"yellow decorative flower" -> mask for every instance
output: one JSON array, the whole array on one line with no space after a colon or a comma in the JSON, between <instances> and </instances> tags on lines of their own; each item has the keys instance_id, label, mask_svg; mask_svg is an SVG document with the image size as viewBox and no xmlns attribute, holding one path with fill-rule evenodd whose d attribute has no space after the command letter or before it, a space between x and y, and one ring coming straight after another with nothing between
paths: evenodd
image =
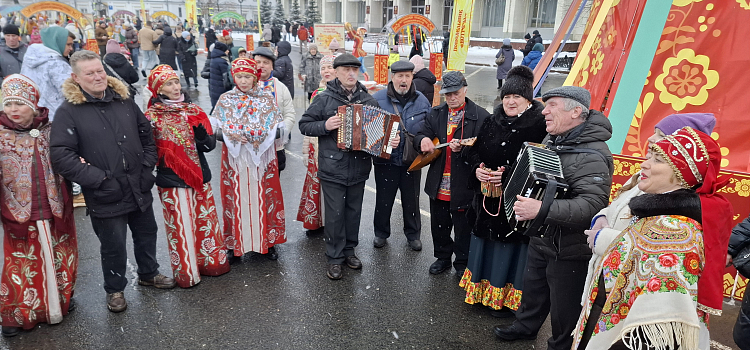
<instances>
[{"instance_id":1,"label":"yellow decorative flower","mask_svg":"<svg viewBox=\"0 0 750 350\"><path fill-rule=\"evenodd\" d=\"M612 45L614 42L617 32L614 26L610 26L607 31L606 41L605 45Z\"/></svg>"},{"instance_id":2,"label":"yellow decorative flower","mask_svg":"<svg viewBox=\"0 0 750 350\"><path fill-rule=\"evenodd\" d=\"M610 197L609 198L610 202L613 201L618 191L622 186L622 184L619 184L613 183L611 187Z\"/></svg>"},{"instance_id":3,"label":"yellow decorative flower","mask_svg":"<svg viewBox=\"0 0 750 350\"><path fill-rule=\"evenodd\" d=\"M596 56L593 61L591 65L591 69L590 70L592 75L596 75L603 65L604 54L601 52L597 52Z\"/></svg>"},{"instance_id":4,"label":"yellow decorative flower","mask_svg":"<svg viewBox=\"0 0 750 350\"><path fill-rule=\"evenodd\" d=\"M750 180L746 179L743 179L735 184L735 191L742 197L749 197L750 195Z\"/></svg>"},{"instance_id":5,"label":"yellow decorative flower","mask_svg":"<svg viewBox=\"0 0 750 350\"><path fill-rule=\"evenodd\" d=\"M740 5L743 9L750 10L750 0L736 0Z\"/></svg>"},{"instance_id":6,"label":"yellow decorative flower","mask_svg":"<svg viewBox=\"0 0 750 350\"><path fill-rule=\"evenodd\" d=\"M719 83L719 75L717 71L709 69L710 61L710 57L703 55L696 55L692 49L683 49L674 57L666 59L663 66L663 72L655 79L655 86L660 92L659 99L662 103L671 104L673 109L680 111L685 108L687 104L696 105L702 105L708 100L708 90L713 88Z\"/></svg>"},{"instance_id":7,"label":"yellow decorative flower","mask_svg":"<svg viewBox=\"0 0 750 350\"><path fill-rule=\"evenodd\" d=\"M599 36L597 36L594 41L591 48L592 52L597 52L601 47L601 37Z\"/></svg>"},{"instance_id":8,"label":"yellow decorative flower","mask_svg":"<svg viewBox=\"0 0 750 350\"><path fill-rule=\"evenodd\" d=\"M576 86L583 87L587 83L589 76L588 67L589 69L590 62L590 58L587 54L584 59L584 61L581 68L581 72L579 76L578 81L579 82L573 84Z\"/></svg>"}]
</instances>

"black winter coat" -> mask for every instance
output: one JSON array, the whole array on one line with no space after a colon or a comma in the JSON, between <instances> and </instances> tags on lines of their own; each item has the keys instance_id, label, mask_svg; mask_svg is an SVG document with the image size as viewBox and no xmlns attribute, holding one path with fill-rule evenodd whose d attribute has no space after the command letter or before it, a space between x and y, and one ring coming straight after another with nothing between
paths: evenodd
<instances>
[{"instance_id":1,"label":"black winter coat","mask_svg":"<svg viewBox=\"0 0 750 350\"><path fill-rule=\"evenodd\" d=\"M197 150L203 178L203 183L209 183L212 178L212 174L206 159L205 154L215 149L216 143L216 134L207 134L206 138L200 139L195 137L196 150ZM156 186L163 188L190 188L172 169L164 165L163 159L160 159L157 165ZM187 92L182 91L185 98L184 102L188 103L192 102ZM152 99L152 103L162 103L159 96Z\"/></svg>"},{"instance_id":2,"label":"black winter coat","mask_svg":"<svg viewBox=\"0 0 750 350\"><path fill-rule=\"evenodd\" d=\"M288 41L283 41L278 43L277 49L278 53L278 57L274 64L274 76L287 86L292 98L294 98L294 70L291 58L288 56L291 51L291 45Z\"/></svg>"},{"instance_id":3,"label":"black winter coat","mask_svg":"<svg viewBox=\"0 0 750 350\"><path fill-rule=\"evenodd\" d=\"M135 94L137 90L132 85L140 80L138 73L123 54L117 53L109 53L104 56L104 61L106 64L104 68L107 75L116 78L115 74L108 69L107 65L113 69L127 84L128 89L131 96Z\"/></svg>"},{"instance_id":4,"label":"black winter coat","mask_svg":"<svg viewBox=\"0 0 750 350\"><path fill-rule=\"evenodd\" d=\"M730 237L728 248L728 252L733 258L742 250L748 245L750 245L750 217L748 217L732 229L732 233Z\"/></svg>"},{"instance_id":5,"label":"black winter coat","mask_svg":"<svg viewBox=\"0 0 750 350\"><path fill-rule=\"evenodd\" d=\"M164 32L157 40L153 41L153 45L159 45L159 54L160 64L166 64L171 66L174 70L178 70L176 62L176 57L178 53L178 43L176 38L172 35L172 31L170 27L164 26Z\"/></svg>"},{"instance_id":6,"label":"black winter coat","mask_svg":"<svg viewBox=\"0 0 750 350\"><path fill-rule=\"evenodd\" d=\"M469 148L469 160L471 167L470 184L474 192L474 198L472 208L468 213L469 218L474 224L472 233L480 238L506 242L519 242L528 243L529 239L521 233L514 233L508 236L512 231L502 207L502 197L496 198L485 198L481 191L481 184L476 177L476 170L483 162L485 167L493 170L505 166L503 177L504 181L508 179L520 150L524 147L523 142L530 142L541 143L547 134L545 120L541 113L545 106L541 102L534 100L530 109L526 111L519 117L507 117L501 104L495 108L493 115L485 119L474 146ZM493 214L500 212L499 216L491 216L487 211Z\"/></svg>"},{"instance_id":7,"label":"black winter coat","mask_svg":"<svg viewBox=\"0 0 750 350\"><path fill-rule=\"evenodd\" d=\"M271 42L275 44L279 43L281 40L281 32L279 27L277 26L273 26L271 30L272 32L272 37Z\"/></svg>"},{"instance_id":8,"label":"black winter coat","mask_svg":"<svg viewBox=\"0 0 750 350\"><path fill-rule=\"evenodd\" d=\"M214 106L222 94L227 91L231 90L231 88L227 89L224 86L224 80L223 75L230 71L226 53L222 49L227 47L224 44L217 42L214 49L211 53L210 73L209 84L209 92L212 104ZM219 46L219 48L215 47Z\"/></svg>"},{"instance_id":9,"label":"black winter coat","mask_svg":"<svg viewBox=\"0 0 750 350\"><path fill-rule=\"evenodd\" d=\"M195 44L193 37L188 41L181 37L178 41L178 52L180 52L180 59L182 64L183 72L186 78L191 77L197 77L197 63L196 59L197 51L189 51L187 50Z\"/></svg>"},{"instance_id":10,"label":"black winter coat","mask_svg":"<svg viewBox=\"0 0 750 350\"><path fill-rule=\"evenodd\" d=\"M51 159L54 170L67 179L81 185L88 211L92 217L105 218L122 215L138 210L145 211L153 202L151 190L156 180L152 172L157 161L157 153L150 124L135 101L128 97L127 87L116 79L108 76L108 87L102 100L96 99L87 94L70 78L63 84L62 89L66 100L57 110L51 132ZM87 164L82 163L79 157L84 158Z\"/></svg>"},{"instance_id":11,"label":"black winter coat","mask_svg":"<svg viewBox=\"0 0 750 350\"><path fill-rule=\"evenodd\" d=\"M338 131L327 131L324 126L328 118L336 115L338 106L350 104L362 104L379 107L377 101L369 94L364 86L358 81L350 100L345 95L338 79L335 79L327 83L327 89L317 94L317 95L299 121L299 128L302 134L308 136L318 137L319 152L319 162L318 177L322 180L349 186L365 181L369 178L372 165L371 156L363 151L347 151L341 150L337 147Z\"/></svg>"},{"instance_id":12,"label":"black winter coat","mask_svg":"<svg viewBox=\"0 0 750 350\"><path fill-rule=\"evenodd\" d=\"M465 146L460 152L451 154L451 174L450 179L451 197L450 204L451 210L464 209L469 208L472 202L474 194L473 190L469 183L470 176L476 176L472 173L472 168L469 162L469 147ZM448 104L444 103L432 109L432 113L425 121L424 128L415 136L413 145L417 150L421 150L421 142L424 137L433 140L436 136L441 144L447 142L447 126L449 111ZM466 97L465 111L463 124L457 127L453 134L456 139L462 138L467 139L478 135L479 131L485 120L491 114ZM446 162L445 152L449 152L450 148L445 148L440 156L430 165L426 179L424 191L431 199L436 200Z\"/></svg>"},{"instance_id":13,"label":"black winter coat","mask_svg":"<svg viewBox=\"0 0 750 350\"><path fill-rule=\"evenodd\" d=\"M416 87L417 91L421 92L428 100L432 105L434 97L434 85L437 80L435 75L427 68L423 68L423 69L416 73L413 78L413 81Z\"/></svg>"},{"instance_id":14,"label":"black winter coat","mask_svg":"<svg viewBox=\"0 0 750 350\"><path fill-rule=\"evenodd\" d=\"M587 120L564 135L554 136L548 135L544 142L549 147L559 153L564 177L569 189L565 199L556 199L552 203L544 223L553 226L553 231L541 237L531 237L530 247L537 249L546 255L561 260L589 260L592 254L587 242L587 237L582 231L589 229L592 217L608 204L613 171L613 159L606 142L612 136L612 125L600 111L590 110ZM587 148L590 152L580 151Z\"/></svg>"},{"instance_id":15,"label":"black winter coat","mask_svg":"<svg viewBox=\"0 0 750 350\"><path fill-rule=\"evenodd\" d=\"M214 44L217 40L216 34L214 30L209 28L205 33L205 38L206 48L207 52L208 50L212 44Z\"/></svg>"},{"instance_id":16,"label":"black winter coat","mask_svg":"<svg viewBox=\"0 0 750 350\"><path fill-rule=\"evenodd\" d=\"M529 38L531 39L528 39L524 49L521 50L525 58L529 53L534 48L532 47L536 44L536 40L533 38Z\"/></svg>"}]
</instances>

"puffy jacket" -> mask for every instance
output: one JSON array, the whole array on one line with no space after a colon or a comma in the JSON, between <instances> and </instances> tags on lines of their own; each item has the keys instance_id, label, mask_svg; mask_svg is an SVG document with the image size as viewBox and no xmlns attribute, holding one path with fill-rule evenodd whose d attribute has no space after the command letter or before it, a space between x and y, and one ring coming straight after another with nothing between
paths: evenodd
<instances>
[{"instance_id":1,"label":"puffy jacket","mask_svg":"<svg viewBox=\"0 0 750 350\"><path fill-rule=\"evenodd\" d=\"M473 205L467 216L473 225L472 234L481 238L507 242L519 242L528 243L528 237L520 233L513 233L508 235L512 230L502 209L501 198L485 198L481 191L481 184L475 175L475 171L483 163L488 169L507 168L502 179L506 182L511 173L519 152L524 147L523 142L533 142L540 143L547 136L545 119L541 112L545 107L541 102L534 100L531 108L527 110L519 117L507 117L501 103L496 107L492 116L487 117L481 127L474 146L469 147L469 162L471 166L469 181L474 194ZM495 213L499 209L502 215L492 216L487 211Z\"/></svg>"},{"instance_id":2,"label":"puffy jacket","mask_svg":"<svg viewBox=\"0 0 750 350\"><path fill-rule=\"evenodd\" d=\"M49 109L49 113L50 121L53 121L58 107L62 104L65 99L63 95L62 86L65 81L70 77L72 70L68 62L60 53L41 44L33 44L27 49L20 73L26 76L36 83L39 88L40 98L38 105Z\"/></svg>"},{"instance_id":3,"label":"puffy jacket","mask_svg":"<svg viewBox=\"0 0 750 350\"><path fill-rule=\"evenodd\" d=\"M589 116L584 123L574 128L564 135L553 136L548 135L544 142L549 147L557 152L560 158L564 179L569 188L565 199L557 199L552 202L544 223L551 226L550 232L542 237L532 237L529 245L545 254L560 260L589 260L592 254L587 242L587 237L582 231L589 229L593 217L608 204L613 171L613 159L606 142L612 135L612 125L600 111L590 110Z\"/></svg>"},{"instance_id":4,"label":"puffy jacket","mask_svg":"<svg viewBox=\"0 0 750 350\"><path fill-rule=\"evenodd\" d=\"M403 150L405 146L406 138L403 133L404 129L415 136L423 127L425 120L431 111L431 103L426 99L422 93L416 90L414 84L411 88L415 94L415 97L408 101L405 106L402 106L396 97L393 88L393 83L390 82L387 89L381 90L374 94L373 96L381 108L391 113L400 114L402 122L400 126L401 134L401 141L398 147L393 149L389 159L379 158L374 158L373 162L379 164L391 164L401 166L407 166L411 164L403 164ZM394 104L398 107L398 111L394 111ZM412 147L412 145L407 146Z\"/></svg>"},{"instance_id":5,"label":"puffy jacket","mask_svg":"<svg viewBox=\"0 0 750 350\"><path fill-rule=\"evenodd\" d=\"M203 183L209 183L212 178L212 174L206 159L205 154L215 149L216 143L216 138L215 134L208 134L205 138L201 139L195 138L194 140L202 172ZM164 165L163 160L159 160L157 165L156 186L163 188L190 188L172 169ZM184 103L192 103L189 94L183 93L185 99ZM162 103L156 97L157 100L151 100L155 103Z\"/></svg>"},{"instance_id":6,"label":"puffy jacket","mask_svg":"<svg viewBox=\"0 0 750 350\"><path fill-rule=\"evenodd\" d=\"M292 99L294 96L294 70L291 58L288 56L291 51L291 44L286 41L278 42L277 50L278 56L274 64L274 76L282 82L289 89Z\"/></svg>"},{"instance_id":7,"label":"puffy jacket","mask_svg":"<svg viewBox=\"0 0 750 350\"><path fill-rule=\"evenodd\" d=\"M515 58L515 54L514 49L510 46L503 46L496 55L496 58L499 58L501 54L505 56L505 60L502 65L497 66L497 70L496 79L500 80L501 79L506 79L508 71L512 68L513 62Z\"/></svg>"},{"instance_id":8,"label":"puffy jacket","mask_svg":"<svg viewBox=\"0 0 750 350\"><path fill-rule=\"evenodd\" d=\"M176 62L176 57L178 49L177 39L172 35L172 31L170 27L164 27L164 33L157 40L153 41L153 45L159 45L159 58L161 64L166 64L171 66L174 71L178 70Z\"/></svg>"},{"instance_id":9,"label":"puffy jacket","mask_svg":"<svg viewBox=\"0 0 750 350\"><path fill-rule=\"evenodd\" d=\"M193 37L188 41L181 37L178 40L178 50L181 54L179 58L182 63L182 70L186 77L197 77L197 61L196 59L197 51L188 51L195 43Z\"/></svg>"},{"instance_id":10,"label":"puffy jacket","mask_svg":"<svg viewBox=\"0 0 750 350\"><path fill-rule=\"evenodd\" d=\"M138 36L139 41L141 49L145 51L151 51L155 50L155 46L152 42L159 38L158 37L153 29L149 26L145 26L139 31Z\"/></svg>"},{"instance_id":11,"label":"puffy jacket","mask_svg":"<svg viewBox=\"0 0 750 350\"><path fill-rule=\"evenodd\" d=\"M18 53L13 55L12 50L4 44L0 46L0 83L4 77L12 74L16 74L20 73L25 54L28 47L25 43L19 41L19 46L17 49Z\"/></svg>"},{"instance_id":12,"label":"puffy jacket","mask_svg":"<svg viewBox=\"0 0 750 350\"><path fill-rule=\"evenodd\" d=\"M231 88L225 88L223 75L230 71L226 53L227 48L223 43L217 42L214 45L214 49L211 53L210 73L209 84L209 92L212 105L213 107L215 105L221 95L225 92L231 90Z\"/></svg>"},{"instance_id":13,"label":"puffy jacket","mask_svg":"<svg viewBox=\"0 0 750 350\"><path fill-rule=\"evenodd\" d=\"M465 209L470 207L474 194L469 182L470 176L475 176L471 173L472 168L469 162L469 147L463 147L461 151L451 155L451 174L450 179L451 197L450 204L451 210ZM433 139L437 137L440 143L447 143L447 126L449 111L448 104L444 103L436 107L432 108L431 115L427 118L421 131L415 136L413 147L421 151L421 142L423 138ZM477 136L482 125L490 113L466 97L465 111L463 124L457 127L453 134L456 139L463 137L464 139ZM443 175L446 162L446 152L451 150L447 147L440 156L435 159L429 168L425 183L424 191L432 199L437 199L437 195Z\"/></svg>"},{"instance_id":14,"label":"puffy jacket","mask_svg":"<svg viewBox=\"0 0 750 350\"><path fill-rule=\"evenodd\" d=\"M50 144L52 165L55 171L67 179L81 185L88 211L92 217L105 218L123 215L136 210L147 210L153 201L151 190L156 179L152 173L157 160L157 153L150 124L138 106L128 95L127 87L115 78L107 77L108 87L102 100L96 99L85 93L70 77L62 87L66 100L59 109L52 127ZM82 163L79 157L85 158L86 164Z\"/></svg>"},{"instance_id":15,"label":"puffy jacket","mask_svg":"<svg viewBox=\"0 0 750 350\"><path fill-rule=\"evenodd\" d=\"M434 85L437 80L435 75L427 68L423 68L414 75L413 80L416 87L417 91L421 92L427 99L431 106L434 99Z\"/></svg>"},{"instance_id":16,"label":"puffy jacket","mask_svg":"<svg viewBox=\"0 0 750 350\"><path fill-rule=\"evenodd\" d=\"M136 48L140 48L139 37L138 39L138 34L132 26L127 29L125 34L126 42L126 46L130 49Z\"/></svg>"},{"instance_id":17,"label":"puffy jacket","mask_svg":"<svg viewBox=\"0 0 750 350\"><path fill-rule=\"evenodd\" d=\"M533 70L534 70L536 66L539 62L542 56L542 52L536 51L532 51L523 59L522 64L524 66L526 66Z\"/></svg>"},{"instance_id":18,"label":"puffy jacket","mask_svg":"<svg viewBox=\"0 0 750 350\"><path fill-rule=\"evenodd\" d=\"M335 79L327 83L327 89L317 94L308 108L299 121L299 127L302 134L307 136L318 137L319 152L318 175L320 180L328 181L348 186L368 180L372 166L371 155L362 151L347 151L341 150L337 147L338 131L327 131L324 126L328 118L336 115L338 106L350 104L363 104L378 107L377 101L369 94L364 86L358 81L350 100L344 93L338 79Z\"/></svg>"},{"instance_id":19,"label":"puffy jacket","mask_svg":"<svg viewBox=\"0 0 750 350\"><path fill-rule=\"evenodd\" d=\"M104 61L106 64L104 67L107 75L116 78L115 74L108 69L107 65L112 68L117 75L122 78L128 87L130 95L133 96L136 91L132 84L137 83L140 79L138 73L123 54L117 53L109 53L104 56Z\"/></svg>"},{"instance_id":20,"label":"puffy jacket","mask_svg":"<svg viewBox=\"0 0 750 350\"><path fill-rule=\"evenodd\" d=\"M737 256L738 253L750 244L750 217L748 217L732 229L732 233L730 237L728 249L728 253L733 257Z\"/></svg>"},{"instance_id":21,"label":"puffy jacket","mask_svg":"<svg viewBox=\"0 0 750 350\"><path fill-rule=\"evenodd\" d=\"M308 30L304 27L300 27L300 28L297 33L298 36L300 41L307 41L308 39Z\"/></svg>"}]
</instances>

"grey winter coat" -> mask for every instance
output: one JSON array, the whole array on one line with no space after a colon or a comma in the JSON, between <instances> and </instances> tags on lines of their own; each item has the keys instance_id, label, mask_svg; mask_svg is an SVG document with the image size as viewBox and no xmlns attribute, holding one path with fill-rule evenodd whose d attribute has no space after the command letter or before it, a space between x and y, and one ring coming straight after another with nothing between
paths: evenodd
<instances>
[{"instance_id":1,"label":"grey winter coat","mask_svg":"<svg viewBox=\"0 0 750 350\"><path fill-rule=\"evenodd\" d=\"M131 26L126 31L125 38L126 36L126 46L130 49L136 48L140 48L139 37L138 39L138 34L135 29Z\"/></svg>"},{"instance_id":2,"label":"grey winter coat","mask_svg":"<svg viewBox=\"0 0 750 350\"><path fill-rule=\"evenodd\" d=\"M544 223L554 227L542 237L531 237L530 246L553 258L561 260L589 260L592 254L587 242L587 237L583 231L589 229L593 217L608 204L613 171L613 159L606 142L612 135L612 127L608 119L599 111L590 110L589 116L584 123L574 128L565 134L556 136L548 135L543 143L557 152L560 157L564 178L570 189L565 199L557 199L552 202Z\"/></svg>"},{"instance_id":3,"label":"grey winter coat","mask_svg":"<svg viewBox=\"0 0 750 350\"><path fill-rule=\"evenodd\" d=\"M6 77L12 74L16 74L20 73L24 56L28 47L25 43L21 42L20 41L19 46L16 50L13 50L5 45L0 45L0 82ZM17 50L17 55L12 52Z\"/></svg>"},{"instance_id":4,"label":"grey winter coat","mask_svg":"<svg viewBox=\"0 0 750 350\"><path fill-rule=\"evenodd\" d=\"M505 56L505 60L502 65L497 66L497 70L496 79L500 80L501 79L506 79L508 71L512 68L512 65L515 58L515 54L514 49L510 46L503 46L496 55L496 58L499 58L501 54Z\"/></svg>"},{"instance_id":5,"label":"grey winter coat","mask_svg":"<svg viewBox=\"0 0 750 350\"><path fill-rule=\"evenodd\" d=\"M314 56L309 53L306 53L301 61L299 68L299 74L306 76L304 83L304 89L305 93L312 93L318 88L322 78L320 72L320 61L322 56L318 51Z\"/></svg>"}]
</instances>

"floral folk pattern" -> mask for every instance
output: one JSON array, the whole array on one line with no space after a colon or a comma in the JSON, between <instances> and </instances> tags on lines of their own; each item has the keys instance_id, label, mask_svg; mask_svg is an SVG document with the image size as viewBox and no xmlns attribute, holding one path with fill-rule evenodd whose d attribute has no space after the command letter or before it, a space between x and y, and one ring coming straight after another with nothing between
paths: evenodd
<instances>
[{"instance_id":1,"label":"floral folk pattern","mask_svg":"<svg viewBox=\"0 0 750 350\"><path fill-rule=\"evenodd\" d=\"M508 283L503 287L498 287L492 286L489 280L482 279L479 283L471 282L472 274L469 269L466 269L459 284L466 292L465 303L472 304L480 303L485 306L488 306L495 310L499 310L505 307L516 311L520 305L522 295L522 291L514 288L513 283Z\"/></svg>"}]
</instances>

